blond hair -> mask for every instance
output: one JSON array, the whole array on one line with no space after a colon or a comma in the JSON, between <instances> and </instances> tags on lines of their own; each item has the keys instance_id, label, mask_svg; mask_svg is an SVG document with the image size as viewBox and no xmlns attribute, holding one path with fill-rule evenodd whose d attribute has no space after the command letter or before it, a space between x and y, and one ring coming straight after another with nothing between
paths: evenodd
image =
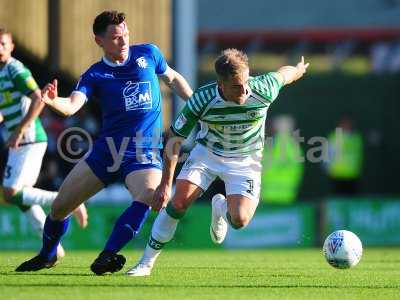
<instances>
[{"instance_id":1,"label":"blond hair","mask_svg":"<svg viewBox=\"0 0 400 300\"><path fill-rule=\"evenodd\" d=\"M247 55L243 52L239 50L232 48L228 48L230 49L223 50L220 55L215 62L215 70L217 74L219 79L223 79L224 80L236 75L240 74L249 68L248 59Z\"/></svg>"}]
</instances>

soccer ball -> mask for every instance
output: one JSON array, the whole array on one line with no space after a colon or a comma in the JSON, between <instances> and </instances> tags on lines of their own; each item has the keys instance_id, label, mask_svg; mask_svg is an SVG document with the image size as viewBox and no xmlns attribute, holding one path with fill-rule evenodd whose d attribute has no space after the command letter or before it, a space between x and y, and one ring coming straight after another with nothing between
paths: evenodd
<instances>
[{"instance_id":1,"label":"soccer ball","mask_svg":"<svg viewBox=\"0 0 400 300\"><path fill-rule=\"evenodd\" d=\"M349 231L345 230L339 230L330 234L326 239L323 246L323 252L326 259L329 264L333 267L341 269L345 269L353 267L358 264L361 258L363 250L362 244L359 238L353 233Z\"/></svg>"}]
</instances>

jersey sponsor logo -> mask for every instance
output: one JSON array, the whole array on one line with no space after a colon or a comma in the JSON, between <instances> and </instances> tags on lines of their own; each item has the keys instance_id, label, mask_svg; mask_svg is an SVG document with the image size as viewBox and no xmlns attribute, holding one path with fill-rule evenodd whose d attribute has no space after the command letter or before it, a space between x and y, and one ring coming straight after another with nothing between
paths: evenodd
<instances>
[{"instance_id":1,"label":"jersey sponsor logo","mask_svg":"<svg viewBox=\"0 0 400 300\"><path fill-rule=\"evenodd\" d=\"M253 124L230 124L228 125L218 125L217 124L216 129L222 132L229 133L235 133L239 132L246 131L253 127Z\"/></svg>"},{"instance_id":2,"label":"jersey sponsor logo","mask_svg":"<svg viewBox=\"0 0 400 300\"><path fill-rule=\"evenodd\" d=\"M143 57L138 57L140 58L136 59L136 62L140 68L145 68L149 65L148 64L145 58Z\"/></svg>"},{"instance_id":3,"label":"jersey sponsor logo","mask_svg":"<svg viewBox=\"0 0 400 300\"><path fill-rule=\"evenodd\" d=\"M187 122L187 120L183 114L180 114L178 118L176 120L174 125L175 129L179 130L183 128L183 127Z\"/></svg>"},{"instance_id":4,"label":"jersey sponsor logo","mask_svg":"<svg viewBox=\"0 0 400 300\"><path fill-rule=\"evenodd\" d=\"M151 86L150 82L133 82L129 81L125 84L127 85L123 90L123 97L125 101L125 105L126 111L138 110L145 109L152 109L152 99Z\"/></svg>"}]
</instances>

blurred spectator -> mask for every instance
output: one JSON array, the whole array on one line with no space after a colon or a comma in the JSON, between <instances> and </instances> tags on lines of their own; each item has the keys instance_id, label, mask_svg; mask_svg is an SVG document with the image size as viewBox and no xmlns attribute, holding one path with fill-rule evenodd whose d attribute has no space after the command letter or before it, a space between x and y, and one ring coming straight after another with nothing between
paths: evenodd
<instances>
[{"instance_id":1,"label":"blurred spectator","mask_svg":"<svg viewBox=\"0 0 400 300\"><path fill-rule=\"evenodd\" d=\"M273 121L273 142L269 146L267 143L264 149L263 162L261 197L264 202L276 204L289 204L294 202L298 195L298 191L302 180L304 168L303 155L299 142L293 137L294 125L294 119L289 116L278 116Z\"/></svg>"},{"instance_id":2,"label":"blurred spectator","mask_svg":"<svg viewBox=\"0 0 400 300\"><path fill-rule=\"evenodd\" d=\"M400 41L396 42L378 42L371 47L371 52L372 68L374 72L379 74L384 73L390 72L391 73L395 73L400 71Z\"/></svg>"},{"instance_id":3,"label":"blurred spectator","mask_svg":"<svg viewBox=\"0 0 400 300\"><path fill-rule=\"evenodd\" d=\"M57 151L57 139L60 134L66 129L66 125L63 119L52 112L49 109L45 108L42 112L41 117L40 117L48 136L48 146L47 150L49 154L54 155L56 155Z\"/></svg>"},{"instance_id":4,"label":"blurred spectator","mask_svg":"<svg viewBox=\"0 0 400 300\"><path fill-rule=\"evenodd\" d=\"M56 158L49 158L44 166L42 174L39 179L38 185L42 187L43 188L50 190L58 190L60 187L64 179L63 173L60 168L60 164L57 160Z\"/></svg>"},{"instance_id":5,"label":"blurred spectator","mask_svg":"<svg viewBox=\"0 0 400 300\"><path fill-rule=\"evenodd\" d=\"M99 125L95 118L93 116L89 111L87 107L83 107L77 114L65 119L65 123L67 127L78 127L85 130L88 134L89 133L92 137L97 135L99 129Z\"/></svg>"},{"instance_id":6,"label":"blurred spectator","mask_svg":"<svg viewBox=\"0 0 400 300\"><path fill-rule=\"evenodd\" d=\"M350 116L343 116L334 132L331 133L328 138L329 156L329 160L327 164L327 172L333 186L334 193L342 195L353 195L359 192L359 179L362 173L363 155L363 140L362 135L358 131L354 129L353 122Z\"/></svg>"}]
</instances>

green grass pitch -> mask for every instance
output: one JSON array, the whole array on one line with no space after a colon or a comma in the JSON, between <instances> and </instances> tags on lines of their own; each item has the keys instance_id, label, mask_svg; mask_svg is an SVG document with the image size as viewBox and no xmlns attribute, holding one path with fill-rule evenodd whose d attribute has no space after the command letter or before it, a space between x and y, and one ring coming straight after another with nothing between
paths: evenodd
<instances>
[{"instance_id":1,"label":"green grass pitch","mask_svg":"<svg viewBox=\"0 0 400 300\"><path fill-rule=\"evenodd\" d=\"M175 300L184 299L310 299L400 299L400 248L372 248L366 250L359 265L350 270L337 270L331 267L325 262L320 249L290 250L286 249L237 251L219 251L191 250L181 251L166 249L161 255L151 277L137 278L125 276L124 272L139 258L140 252L126 251L122 253L128 258L123 270L112 275L98 276L92 275L88 267L98 253L91 251L69 251L64 259L55 268L32 273L17 273L12 270L25 259L32 256L33 252L0 252L0 298L5 300L22 299L59 300L64 299L111 300L126 299L134 300L141 299L171 299Z\"/></svg>"}]
</instances>

